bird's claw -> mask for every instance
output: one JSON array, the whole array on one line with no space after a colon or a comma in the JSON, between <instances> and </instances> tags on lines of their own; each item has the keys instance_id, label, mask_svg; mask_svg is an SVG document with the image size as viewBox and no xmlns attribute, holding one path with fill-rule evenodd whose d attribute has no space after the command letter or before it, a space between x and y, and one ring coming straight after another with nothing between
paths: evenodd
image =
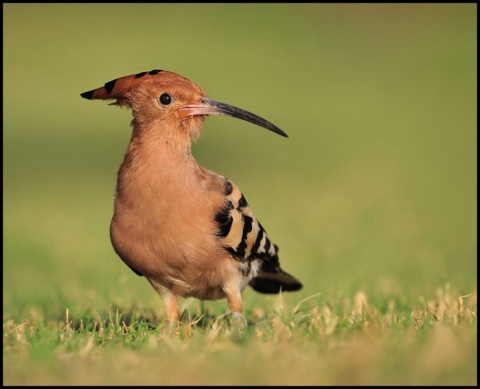
<instances>
[{"instance_id":1,"label":"bird's claw","mask_svg":"<svg viewBox=\"0 0 480 389\"><path fill-rule=\"evenodd\" d=\"M247 327L248 323L246 319L242 313L236 312L232 312L230 320L230 327L232 331L233 334L238 335L242 335L244 331Z\"/></svg>"}]
</instances>

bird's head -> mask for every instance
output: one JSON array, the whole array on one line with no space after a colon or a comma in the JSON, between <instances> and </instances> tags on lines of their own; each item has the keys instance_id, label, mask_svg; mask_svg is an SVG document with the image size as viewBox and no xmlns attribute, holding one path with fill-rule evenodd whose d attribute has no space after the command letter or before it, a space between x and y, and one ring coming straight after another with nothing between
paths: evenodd
<instances>
[{"instance_id":1,"label":"bird's head","mask_svg":"<svg viewBox=\"0 0 480 389\"><path fill-rule=\"evenodd\" d=\"M200 135L204 116L209 115L225 115L244 120L265 128L278 134L287 137L286 133L268 121L254 114L234 106L213 100L207 97L206 92L196 84L184 77L169 71L153 70L148 72L144 72L119 78L108 82L102 87L80 94L84 98L89 99L116 100L113 104L131 108L136 122L143 127L160 123L165 127L169 125L173 129L183 131L189 134L189 139L196 139Z\"/></svg>"}]
</instances>

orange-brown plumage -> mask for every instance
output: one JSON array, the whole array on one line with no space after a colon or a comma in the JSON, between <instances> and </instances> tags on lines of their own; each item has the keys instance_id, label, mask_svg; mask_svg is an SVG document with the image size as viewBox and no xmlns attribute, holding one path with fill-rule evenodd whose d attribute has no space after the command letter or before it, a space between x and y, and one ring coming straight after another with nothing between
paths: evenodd
<instances>
[{"instance_id":1,"label":"orange-brown plumage","mask_svg":"<svg viewBox=\"0 0 480 389\"><path fill-rule=\"evenodd\" d=\"M285 136L284 132L260 117L232 106L209 99L201 88L189 80L172 72L156 70L111 80L102 87L82 94L87 99L114 99L116 104L131 108L133 112L133 133L117 178L114 211L110 231L113 247L122 260L139 275L144 275L165 301L168 320L179 320L177 296L194 297L205 300L227 298L231 312L241 315L242 309L241 292L248 283L257 291L267 293L301 289L301 283L280 269L277 246L273 244L238 188L228 179L198 165L191 153L191 143L201 135L204 116L214 114L227 115L249 121Z\"/></svg>"}]
</instances>

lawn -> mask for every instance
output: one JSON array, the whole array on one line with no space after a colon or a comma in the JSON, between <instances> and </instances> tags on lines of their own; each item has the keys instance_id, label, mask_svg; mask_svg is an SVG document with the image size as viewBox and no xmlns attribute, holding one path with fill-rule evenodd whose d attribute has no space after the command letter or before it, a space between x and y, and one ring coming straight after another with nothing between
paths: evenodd
<instances>
[{"instance_id":1,"label":"lawn","mask_svg":"<svg viewBox=\"0 0 480 389\"><path fill-rule=\"evenodd\" d=\"M477 385L477 193L476 4L4 4L3 233L3 385ZM138 277L115 255L108 236L116 174L131 135L131 113L100 101L86 101L79 94L118 77L158 68L170 70L190 78L207 91L210 97L249 110L275 123L290 136L286 139L242 121L224 117L207 118L203 136L192 147L199 163L232 179L242 190L257 216L279 248L282 267L300 279L305 287L298 292L266 297L247 288L243 294L248 327L241 333L230 325L226 301L204 302L182 298L182 322L174 329L165 324L163 303L145 279Z\"/></svg>"}]
</instances>

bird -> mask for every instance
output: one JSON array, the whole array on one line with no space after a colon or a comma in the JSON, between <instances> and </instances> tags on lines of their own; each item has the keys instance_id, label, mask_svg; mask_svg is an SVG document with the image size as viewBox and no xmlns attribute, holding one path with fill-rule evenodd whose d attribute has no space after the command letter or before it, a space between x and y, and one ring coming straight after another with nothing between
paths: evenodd
<instances>
[{"instance_id":1,"label":"bird","mask_svg":"<svg viewBox=\"0 0 480 389\"><path fill-rule=\"evenodd\" d=\"M132 109L132 135L117 175L114 197L114 210L110 225L110 239L115 252L137 275L145 277L163 300L167 322L180 323L179 297L203 300L227 299L230 317L245 320L243 313L242 291L249 286L259 293L274 294L302 289L302 283L280 267L277 245L273 242L254 214L244 195L232 181L224 176L199 165L192 154L191 145L202 134L204 118L211 115L224 115L243 120L264 128L284 137L289 136L272 123L248 111L209 98L201 87L185 77L170 71L157 69L113 79L98 88L79 94L87 100L114 100L110 105Z\"/></svg>"}]
</instances>

